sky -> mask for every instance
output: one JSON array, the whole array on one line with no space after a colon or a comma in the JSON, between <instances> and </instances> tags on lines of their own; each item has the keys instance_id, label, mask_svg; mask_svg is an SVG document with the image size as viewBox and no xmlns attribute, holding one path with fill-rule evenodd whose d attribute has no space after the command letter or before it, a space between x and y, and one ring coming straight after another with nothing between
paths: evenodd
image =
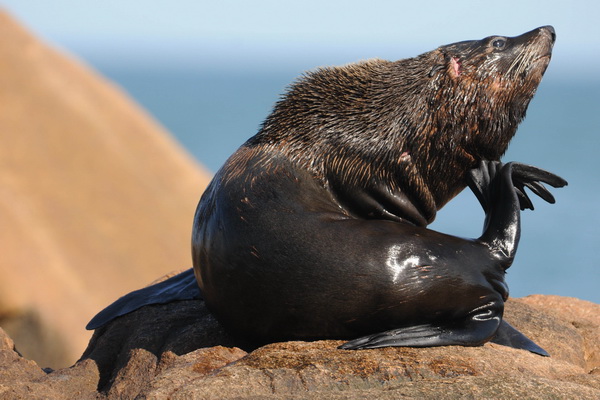
<instances>
[{"instance_id":1,"label":"sky","mask_svg":"<svg viewBox=\"0 0 600 400\"><path fill-rule=\"evenodd\" d=\"M287 1L275 0L236 1L175 0L105 0L101 2L86 2L78 0L0 0L0 4L29 28L51 43L93 63L122 63L162 67L160 63L201 68L276 68L292 63L305 62L308 68L319 62L326 64L344 63L372 57L396 59L414 56L443 44L495 35L514 36L543 25L554 25L558 39L554 53L553 68L572 73L596 72L600 54L600 1L546 1L507 0L500 2L431 0L427 1L355 0L332 1L318 0Z\"/></svg>"}]
</instances>

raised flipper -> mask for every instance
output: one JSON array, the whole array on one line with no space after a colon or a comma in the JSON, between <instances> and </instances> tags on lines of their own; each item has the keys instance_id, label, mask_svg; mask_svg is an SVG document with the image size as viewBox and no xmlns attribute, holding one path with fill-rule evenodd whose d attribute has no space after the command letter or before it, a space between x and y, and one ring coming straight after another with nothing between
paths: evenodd
<instances>
[{"instance_id":1,"label":"raised flipper","mask_svg":"<svg viewBox=\"0 0 600 400\"><path fill-rule=\"evenodd\" d=\"M503 319L500 326L491 342L518 349L528 350L529 351L544 356L551 356L546 351L513 327L505 321Z\"/></svg>"},{"instance_id":2,"label":"raised flipper","mask_svg":"<svg viewBox=\"0 0 600 400\"><path fill-rule=\"evenodd\" d=\"M202 298L200 290L198 286L192 269L189 269L166 280L161 282L127 294L120 298L100 312L87 324L86 329L91 330L99 328L117 317L122 316L149 304L165 304L173 301L198 299Z\"/></svg>"},{"instance_id":3,"label":"raised flipper","mask_svg":"<svg viewBox=\"0 0 600 400\"><path fill-rule=\"evenodd\" d=\"M501 308L498 303L491 303L475 311L466 319L453 321L418 325L400 328L362 337L343 344L338 348L347 350L368 349L394 346L403 347L424 347L453 345L474 346L482 345L493 337L501 322Z\"/></svg>"},{"instance_id":4,"label":"raised flipper","mask_svg":"<svg viewBox=\"0 0 600 400\"><path fill-rule=\"evenodd\" d=\"M535 194L550 204L554 204L555 200L553 196L544 186L541 182L546 183L556 188L564 187L568 184L566 180L554 174L542 169L530 165L512 162L512 168L513 182L519 198L522 211L527 208L533 210L534 208L524 189L526 186Z\"/></svg>"},{"instance_id":5,"label":"raised flipper","mask_svg":"<svg viewBox=\"0 0 600 400\"><path fill-rule=\"evenodd\" d=\"M534 209L533 203L523 188L528 187L532 192L548 203L554 204L555 200L553 196L543 184L544 183L548 184L553 187L559 188L567 185L567 181L560 177L545 170L530 165L514 162L506 164L510 170L515 191L519 200L520 210ZM470 170L467 176L467 183L479 201L486 213L490 210L493 195L493 192L488 189L492 180L505 164L498 161L489 161L483 160L478 168Z\"/></svg>"}]
</instances>

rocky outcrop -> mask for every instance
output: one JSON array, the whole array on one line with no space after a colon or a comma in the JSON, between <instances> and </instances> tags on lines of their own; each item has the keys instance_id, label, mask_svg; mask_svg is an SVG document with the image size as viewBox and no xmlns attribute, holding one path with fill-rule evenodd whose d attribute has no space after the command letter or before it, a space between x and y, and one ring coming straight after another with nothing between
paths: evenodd
<instances>
[{"instance_id":1,"label":"rocky outcrop","mask_svg":"<svg viewBox=\"0 0 600 400\"><path fill-rule=\"evenodd\" d=\"M337 350L340 341L295 342L275 343L253 350L225 333L200 301L186 301L145 307L121 318L96 331L83 357L71 368L45 373L32 362L20 357L13 351L11 340L0 336L0 398L65 399L71 398L104 399L138 398L143 399L362 399L366 398L389 399L479 399L483 398L504 399L524 398L531 399L600 399L600 363L598 359L600 323L600 305L579 300L554 296L532 296L507 302L506 319L551 353L551 357L542 357L528 352L490 343L480 347L398 348L353 351Z\"/></svg>"},{"instance_id":2,"label":"rocky outcrop","mask_svg":"<svg viewBox=\"0 0 600 400\"><path fill-rule=\"evenodd\" d=\"M208 176L170 137L167 133L117 88L80 63L52 49L33 37L4 13L0 13L0 174L0 325L10 333L23 353L45 366L59 367L72 364L85 348L90 336L83 328L93 315L116 298L172 270L190 268L189 240L195 204L208 181Z\"/></svg>"}]
</instances>

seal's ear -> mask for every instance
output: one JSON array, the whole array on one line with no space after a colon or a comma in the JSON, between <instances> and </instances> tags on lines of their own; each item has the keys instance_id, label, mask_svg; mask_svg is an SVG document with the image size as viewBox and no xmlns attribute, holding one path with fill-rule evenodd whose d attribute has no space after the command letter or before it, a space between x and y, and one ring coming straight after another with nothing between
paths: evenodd
<instances>
[{"instance_id":1,"label":"seal's ear","mask_svg":"<svg viewBox=\"0 0 600 400\"><path fill-rule=\"evenodd\" d=\"M435 51L431 53L433 56L431 62L433 65L429 73L428 72L428 77L431 78L435 76L440 70L444 69L447 63L447 57L445 53L440 51Z\"/></svg>"},{"instance_id":2,"label":"seal's ear","mask_svg":"<svg viewBox=\"0 0 600 400\"><path fill-rule=\"evenodd\" d=\"M444 65L442 64L437 64L433 66L433 67L430 71L428 75L430 78L434 76L438 71L444 68Z\"/></svg>"}]
</instances>

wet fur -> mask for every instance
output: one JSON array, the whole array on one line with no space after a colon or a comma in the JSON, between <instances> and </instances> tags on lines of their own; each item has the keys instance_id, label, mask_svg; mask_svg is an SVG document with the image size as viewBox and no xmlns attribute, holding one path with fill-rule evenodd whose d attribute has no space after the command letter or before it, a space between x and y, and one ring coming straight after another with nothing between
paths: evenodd
<instances>
[{"instance_id":1,"label":"wet fur","mask_svg":"<svg viewBox=\"0 0 600 400\"><path fill-rule=\"evenodd\" d=\"M282 154L301 168L311 171L320 182L331 189L352 213L365 215L364 210L355 209L350 198L356 189L362 190L374 185L383 185L408 197L423 218L403 218L409 222L423 226L433 221L436 212L465 187L464 175L481 160L500 160L522 119L540 81L548 61L551 45L534 37L500 51L491 45L498 37L494 36L478 41L463 42L442 47L414 58L397 61L371 60L340 67L323 68L307 74L293 85L264 123L260 132L243 146L240 153L259 149L266 154ZM237 153L224 168L223 175L243 171L244 154ZM461 74L456 74L454 64L458 62Z\"/></svg>"}]
</instances>

